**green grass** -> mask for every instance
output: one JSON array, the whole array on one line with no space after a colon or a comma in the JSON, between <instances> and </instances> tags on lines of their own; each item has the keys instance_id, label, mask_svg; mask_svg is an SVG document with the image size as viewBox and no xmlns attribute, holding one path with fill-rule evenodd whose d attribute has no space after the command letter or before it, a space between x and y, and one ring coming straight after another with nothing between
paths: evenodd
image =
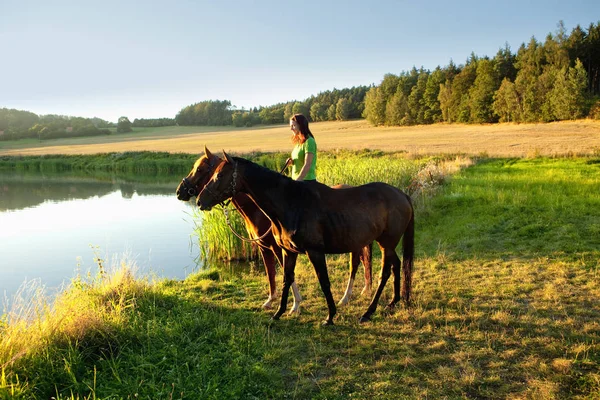
<instances>
[{"instance_id":1,"label":"green grass","mask_svg":"<svg viewBox=\"0 0 600 400\"><path fill-rule=\"evenodd\" d=\"M357 321L368 305L369 299L356 296L348 307L339 309L335 327L321 327L320 322L328 311L316 278L304 255L300 257L296 275L304 299L300 316L270 322L270 313L259 309L266 296L268 286L261 267L236 275L211 270L188 277L184 282L130 280L126 274L104 274L91 283L77 281L50 312L32 312L29 319L4 317L0 327L0 398L85 398L176 399L275 398L306 399L387 398L598 399L600 391L600 263L597 230L600 169L597 159L485 160L456 174L434 197L419 195L413 307L387 311L380 307L372 323L360 325ZM346 284L348 256L329 256L328 262L334 298L339 300ZM391 297L390 282L379 304L384 305Z\"/></svg>"},{"instance_id":2,"label":"green grass","mask_svg":"<svg viewBox=\"0 0 600 400\"><path fill-rule=\"evenodd\" d=\"M32 156L0 156L0 170L24 172L40 172L44 173L61 172L103 172L157 174L172 174L177 173L186 175L197 156L181 153L173 154L161 152L145 152L106 153L91 155L54 155Z\"/></svg>"},{"instance_id":3,"label":"green grass","mask_svg":"<svg viewBox=\"0 0 600 400\"><path fill-rule=\"evenodd\" d=\"M433 198L424 219L425 223L434 224L421 230L420 242L427 242L426 254L431 256L442 249L454 258L476 257L506 259L524 257L532 258L545 256L572 259L589 255L597 257L600 250L600 185L600 164L597 159L557 159L538 158L526 160L513 159L489 160L479 163L478 168L467 169L453 177L454 184L446 189L444 196Z\"/></svg>"},{"instance_id":4,"label":"green grass","mask_svg":"<svg viewBox=\"0 0 600 400\"><path fill-rule=\"evenodd\" d=\"M319 181L331 186L339 184L359 185L375 181L382 181L405 190L415 180L420 169L427 164L428 159L412 160L407 159L403 153L392 153L374 152L366 150L358 152L346 151L320 152L319 156L317 173ZM202 223L195 228L195 235L198 239L203 259L232 260L251 260L256 259L258 255L256 250L250 243L241 241L232 233L227 224L225 214L220 206L208 212L202 213ZM278 153L275 155L251 154L243 156L271 169L280 171L288 154ZM228 209L230 223L234 230L241 235L248 237L241 215L230 205Z\"/></svg>"}]
</instances>

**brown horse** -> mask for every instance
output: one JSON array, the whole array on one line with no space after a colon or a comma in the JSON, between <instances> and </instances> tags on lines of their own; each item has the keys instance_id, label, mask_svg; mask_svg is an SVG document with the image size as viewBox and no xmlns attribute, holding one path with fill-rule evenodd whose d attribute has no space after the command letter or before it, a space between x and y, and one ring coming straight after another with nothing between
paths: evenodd
<instances>
[{"instance_id":1,"label":"brown horse","mask_svg":"<svg viewBox=\"0 0 600 400\"><path fill-rule=\"evenodd\" d=\"M249 235L257 244L266 269L270 289L267 301L263 304L263 308L271 308L272 304L276 298L276 284L275 280L276 260L283 266L282 250L276 243L272 233L268 232L271 226L271 222L249 197L243 193L237 193L232 199L233 206L240 212ZM177 188L176 192L179 200L186 201L199 194L211 177L216 167L223 160L217 156L213 155L205 146L204 154L198 158L189 174L184 178ZM345 294L339 304L344 305L349 302L359 262L363 263L365 274L365 285L361 294L370 293L372 282L371 271L372 267L371 260L371 244L363 248L361 252L351 254L351 266L350 277ZM294 303L290 313L299 313L299 306L302 298L294 281L292 288L294 295Z\"/></svg>"},{"instance_id":2,"label":"brown horse","mask_svg":"<svg viewBox=\"0 0 600 400\"><path fill-rule=\"evenodd\" d=\"M369 307L361 318L361 322L368 321L374 312L385 285L393 271L394 277L394 296L388 307L394 307L402 297L408 306L410 299L414 245L414 212L409 196L396 188L384 183L376 182L352 188L335 190L318 183L298 182L239 157L231 157L224 153L224 159L217 167L212 177L198 197L197 203L201 210L208 210L215 205L241 193L246 193L267 216L272 224L272 232L276 242L283 250L284 280L280 307L272 318L278 319L286 310L290 286L294 280L295 261L299 253L305 253L314 267L327 302L329 313L324 323L331 324L336 313L336 307L331 293L325 254L335 253L356 252L374 240L378 242L382 251L382 269L380 283ZM401 265L395 249L403 238L403 280L400 275Z\"/></svg>"}]
</instances>

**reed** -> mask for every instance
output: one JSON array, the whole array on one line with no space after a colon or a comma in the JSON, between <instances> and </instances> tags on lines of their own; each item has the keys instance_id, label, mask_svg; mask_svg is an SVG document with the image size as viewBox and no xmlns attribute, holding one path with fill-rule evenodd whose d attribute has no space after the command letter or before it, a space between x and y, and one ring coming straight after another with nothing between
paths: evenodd
<instances>
[{"instance_id":1,"label":"reed","mask_svg":"<svg viewBox=\"0 0 600 400\"><path fill-rule=\"evenodd\" d=\"M331 152L323 152L318 154L318 180L328 185L346 184L355 186L377 181L388 183L410 194L418 205L423 205L439 186L454 172L472 163L471 159L457 156L452 157L413 159L407 158L405 153L387 153L367 150L359 151L336 150ZM220 260L254 260L257 255L256 247L237 238L228 226L223 210L216 209L209 212L195 214L196 225L194 231L200 245L201 253L204 262ZM284 164L287 155L283 153L268 155L255 153L242 156L269 168L277 170ZM235 231L243 236L247 236L244 223L240 215L230 206L230 224Z\"/></svg>"},{"instance_id":2,"label":"reed","mask_svg":"<svg viewBox=\"0 0 600 400\"><path fill-rule=\"evenodd\" d=\"M243 241L236 237L232 230L244 237L248 236L243 220L231 204L226 210L221 207L217 207L207 212L202 212L195 208L193 212L193 217L195 226L194 231L194 235L197 239L200 250L201 262L206 263L210 261L221 260L229 261L238 260L243 260L248 261L256 259L258 254L256 246L249 242ZM229 213L229 223L226 221L225 212Z\"/></svg>"}]
</instances>

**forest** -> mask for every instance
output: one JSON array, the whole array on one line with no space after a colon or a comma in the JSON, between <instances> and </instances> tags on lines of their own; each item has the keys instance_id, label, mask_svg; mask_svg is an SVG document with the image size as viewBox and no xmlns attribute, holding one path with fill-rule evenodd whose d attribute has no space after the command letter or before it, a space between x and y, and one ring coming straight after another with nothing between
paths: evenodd
<instances>
[{"instance_id":1,"label":"forest","mask_svg":"<svg viewBox=\"0 0 600 400\"><path fill-rule=\"evenodd\" d=\"M430 70L414 67L409 71L386 74L379 85L327 90L306 99L247 109L236 109L229 100L205 100L183 107L174 118L136 119L132 124L126 116L121 117L116 125L98 118L91 119L53 115L39 116L31 112L4 108L0 108L0 141L27 138L50 139L54 138L111 134L110 128L117 127L117 132L125 132L134 127L151 127L177 125L188 126L208 126L231 125L238 127L249 127L260 124L283 124L295 113L305 114L314 122L364 118L374 125L396 126L440 123L487 123L510 122L520 123L545 122L586 118L600 119L600 22L590 25L587 29L577 26L568 35L563 23L559 22L556 32L548 34L542 43L533 37L514 53L506 43L494 57L470 55L464 64L455 64L451 59L448 65Z\"/></svg>"}]
</instances>

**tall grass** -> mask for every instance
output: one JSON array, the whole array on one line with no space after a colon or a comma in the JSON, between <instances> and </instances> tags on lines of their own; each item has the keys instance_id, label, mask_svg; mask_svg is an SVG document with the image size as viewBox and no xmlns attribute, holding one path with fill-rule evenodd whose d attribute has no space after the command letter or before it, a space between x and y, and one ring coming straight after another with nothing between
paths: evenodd
<instances>
[{"instance_id":1,"label":"tall grass","mask_svg":"<svg viewBox=\"0 0 600 400\"><path fill-rule=\"evenodd\" d=\"M257 247L250 242L241 240L232 232L232 230L241 236L249 238L242 218L232 205L225 208L218 206L207 212L203 212L196 208L193 210L193 219L195 224L194 231L194 235L197 239L199 246L201 258L203 262L219 260L224 260L228 261L237 260L251 260L256 259L258 252ZM228 223L224 213L229 213Z\"/></svg>"},{"instance_id":2,"label":"tall grass","mask_svg":"<svg viewBox=\"0 0 600 400\"><path fill-rule=\"evenodd\" d=\"M352 152L340 150L332 152L319 153L317 172L319 181L330 186L341 184L356 186L372 182L384 182L401 189L406 190L416 175L421 166L427 162L423 159L415 160L408 159L404 153L386 153L379 151L370 151Z\"/></svg>"},{"instance_id":3,"label":"tall grass","mask_svg":"<svg viewBox=\"0 0 600 400\"><path fill-rule=\"evenodd\" d=\"M331 186L341 184L356 186L372 182L385 182L402 190L409 194L418 206L423 206L428 198L455 172L472 163L471 159L458 156L452 157L412 159L408 158L405 153L387 153L367 150L357 151L339 150L335 151L318 153L318 181ZM257 254L254 246L237 238L228 226L224 213L219 207L209 212L195 214L196 225L194 232L200 244L201 253L204 260L253 260ZM246 158L272 169L277 170L284 164L286 153L277 153L273 155L258 154L242 155ZM229 205L230 224L237 233L244 237L248 237L242 217Z\"/></svg>"},{"instance_id":4,"label":"tall grass","mask_svg":"<svg viewBox=\"0 0 600 400\"><path fill-rule=\"evenodd\" d=\"M197 157L190 154L140 151L140 152L105 153L92 155L54 155L32 156L0 156L0 170L11 170L23 172L41 172L45 173L60 172L76 172L89 171L124 173L136 173L161 175L168 174L186 174Z\"/></svg>"},{"instance_id":5,"label":"tall grass","mask_svg":"<svg viewBox=\"0 0 600 400\"><path fill-rule=\"evenodd\" d=\"M90 361L103 359L118 351L119 336L128 323L131 312L137 301L146 291L147 283L143 280L134 278L134 266L130 260L114 261L108 269L104 265L105 261L97 258L98 275L85 277L78 276L65 288L54 295L49 294L38 281L31 281L23 285L3 315L1 324L0 363L2 378L0 385L0 398L9 395L18 399L21 394L27 394L24 398L38 395L43 398L56 393L55 382L64 384L71 391L77 393L93 392L91 371L81 372ZM19 376L25 376L29 379L21 382Z\"/></svg>"},{"instance_id":6,"label":"tall grass","mask_svg":"<svg viewBox=\"0 0 600 400\"><path fill-rule=\"evenodd\" d=\"M0 361L0 399L75 399L136 398L160 399L187 398L260 398L281 387L271 367L260 361L260 355L269 343L268 327L253 318L253 313L213 307L195 296L214 293L217 287L223 288L220 274L211 271L195 274L186 280L186 289L182 291L181 283L165 280L151 284L145 279L134 279L128 264L105 270L103 260L98 260L99 272L95 277L77 278L53 299L38 285L27 286L22 293L22 301L13 303L12 309L4 315L1 326ZM229 285L232 293L239 292L235 286ZM186 316L173 320L174 315Z\"/></svg>"}]
</instances>

